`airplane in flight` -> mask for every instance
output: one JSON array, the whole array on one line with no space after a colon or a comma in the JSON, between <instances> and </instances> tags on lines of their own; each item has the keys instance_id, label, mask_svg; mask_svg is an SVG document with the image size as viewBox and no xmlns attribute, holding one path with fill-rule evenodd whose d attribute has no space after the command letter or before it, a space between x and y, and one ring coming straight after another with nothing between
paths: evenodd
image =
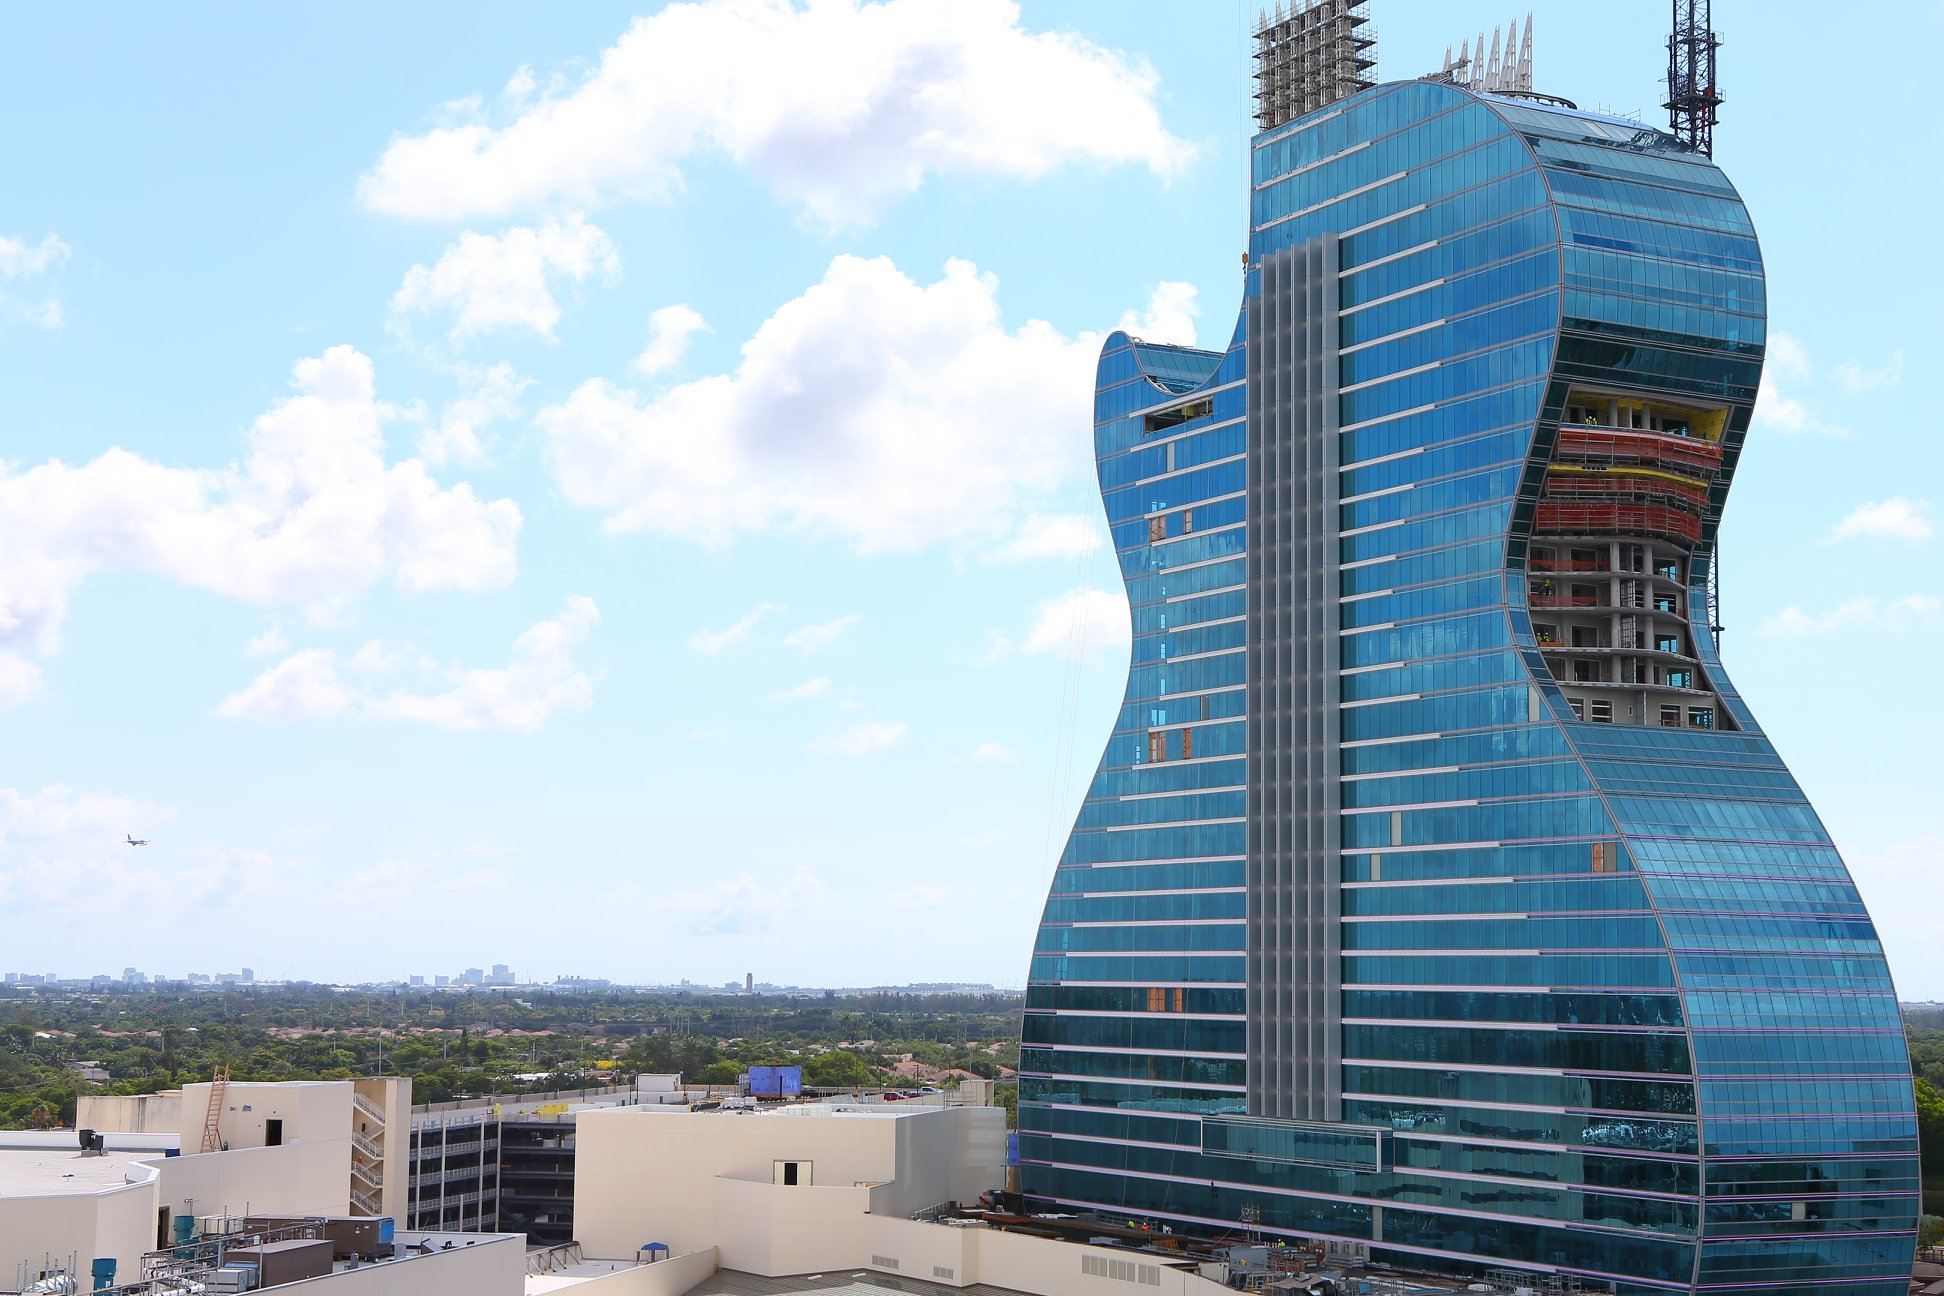
<instances>
[{"instance_id":1,"label":"airplane in flight","mask_svg":"<svg viewBox=\"0 0 1944 1296\"><path fill-rule=\"evenodd\" d=\"M129 846L134 847L146 846L150 843L148 839L136 839L130 834L126 836L126 842Z\"/></svg>"}]
</instances>

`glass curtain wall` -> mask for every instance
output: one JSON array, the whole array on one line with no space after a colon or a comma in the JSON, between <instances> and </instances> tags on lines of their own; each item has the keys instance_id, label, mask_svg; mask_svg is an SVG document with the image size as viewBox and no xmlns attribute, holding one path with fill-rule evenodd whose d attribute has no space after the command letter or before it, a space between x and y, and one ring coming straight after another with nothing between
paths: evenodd
<instances>
[{"instance_id":1,"label":"glass curtain wall","mask_svg":"<svg viewBox=\"0 0 1944 1296\"><path fill-rule=\"evenodd\" d=\"M1758 385L1765 311L1760 255L1746 210L1714 164L1640 125L1426 81L1385 85L1256 137L1245 321L1223 353L1154 346L1114 333L1099 359L1095 440L1101 488L1132 610L1134 643L1126 697L1052 883L1031 966L1020 1072L1021 1183L1029 1196L1219 1232L1240 1227L1367 1244L1374 1259L1453 1272L1519 1265L1630 1291L1901 1293L1911 1257L1918 1188L1911 1084L1894 991L1869 919L1828 836L1721 668L1706 615L1713 539ZM1268 1121L1248 1103L1250 779L1249 486L1248 310L1262 309L1261 262L1318 240L1333 243L1337 584L1336 830L1338 1122Z\"/></svg>"}]
</instances>

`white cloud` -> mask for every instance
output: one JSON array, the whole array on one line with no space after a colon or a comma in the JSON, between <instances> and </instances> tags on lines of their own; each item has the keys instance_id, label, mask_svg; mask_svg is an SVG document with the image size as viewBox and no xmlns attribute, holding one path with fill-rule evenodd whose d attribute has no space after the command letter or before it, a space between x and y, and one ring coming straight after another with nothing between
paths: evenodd
<instances>
[{"instance_id":1,"label":"white cloud","mask_svg":"<svg viewBox=\"0 0 1944 1296\"><path fill-rule=\"evenodd\" d=\"M1085 556L1103 548L1107 537L1104 521L1089 516L1057 514L1031 516L1021 522L1013 537L990 555L992 561L1013 562Z\"/></svg>"},{"instance_id":2,"label":"white cloud","mask_svg":"<svg viewBox=\"0 0 1944 1296\"><path fill-rule=\"evenodd\" d=\"M782 0L702 0L638 20L579 82L535 93L535 79L522 68L493 109L475 100L448 106L452 120L420 135L395 137L358 186L365 207L394 215L445 220L672 195L683 188L682 165L694 157L724 154L824 223L856 222L943 172L1033 178L1068 163L1145 166L1161 177L1176 174L1193 152L1159 120L1154 71L1070 32L1028 32L1012 0L890 0L886 3L829 0L802 8Z\"/></svg>"},{"instance_id":3,"label":"white cloud","mask_svg":"<svg viewBox=\"0 0 1944 1296\"><path fill-rule=\"evenodd\" d=\"M906 910L935 908L951 897L952 892L947 888L929 884L920 884L885 894L884 900L889 907Z\"/></svg>"},{"instance_id":4,"label":"white cloud","mask_svg":"<svg viewBox=\"0 0 1944 1296\"><path fill-rule=\"evenodd\" d=\"M1791 605L1764 620L1758 627L1758 634L1778 638L1797 638L1863 627L1900 628L1917 621L1935 619L1944 609L1944 599L1925 594L1914 594L1888 600L1865 596L1850 600L1823 613L1810 613L1796 605Z\"/></svg>"},{"instance_id":5,"label":"white cloud","mask_svg":"<svg viewBox=\"0 0 1944 1296\"><path fill-rule=\"evenodd\" d=\"M38 664L19 653L0 649L0 713L20 706L39 694L44 686L43 672Z\"/></svg>"},{"instance_id":6,"label":"white cloud","mask_svg":"<svg viewBox=\"0 0 1944 1296\"><path fill-rule=\"evenodd\" d=\"M458 365L455 371L472 385L468 393L444 405L435 420L421 405L411 406L412 414L424 424L416 445L420 456L433 465L479 466L490 462L492 455L491 427L518 416L521 396L534 381L516 372L510 364L500 363L483 368Z\"/></svg>"},{"instance_id":7,"label":"white cloud","mask_svg":"<svg viewBox=\"0 0 1944 1296\"><path fill-rule=\"evenodd\" d=\"M413 265L390 303L390 327L401 335L409 335L413 316L451 315L449 336L457 343L484 333L527 331L551 341L562 311L554 291L561 285L578 285L597 273L610 283L619 276L620 259L612 241L600 228L575 215L540 226L510 228L496 235L467 231L448 247L434 266Z\"/></svg>"},{"instance_id":8,"label":"white cloud","mask_svg":"<svg viewBox=\"0 0 1944 1296\"><path fill-rule=\"evenodd\" d=\"M970 760L985 763L1005 763L1014 760L1016 756L1014 749L996 740L989 740L979 744L970 753Z\"/></svg>"},{"instance_id":9,"label":"white cloud","mask_svg":"<svg viewBox=\"0 0 1944 1296\"><path fill-rule=\"evenodd\" d=\"M215 709L218 716L271 721L332 718L342 713L353 703L354 693L339 676L333 653L324 649L306 649L293 654L261 673L245 688L222 699Z\"/></svg>"},{"instance_id":10,"label":"white cloud","mask_svg":"<svg viewBox=\"0 0 1944 1296\"><path fill-rule=\"evenodd\" d=\"M779 308L745 344L734 372L697 379L649 396L594 378L536 417L558 486L569 501L606 512L610 530L655 532L711 543L776 528L835 535L863 550L909 549L940 541L1003 534L1023 507L1091 469L1087 436L1098 335L1067 337L1041 320L1008 331L999 314L996 280L964 261L951 261L935 283L917 284L887 260L845 256L834 259L821 281Z\"/></svg>"},{"instance_id":11,"label":"white cloud","mask_svg":"<svg viewBox=\"0 0 1944 1296\"><path fill-rule=\"evenodd\" d=\"M823 622L807 624L785 635L782 642L786 646L807 654L821 651L833 645L863 619L859 614L847 614Z\"/></svg>"},{"instance_id":12,"label":"white cloud","mask_svg":"<svg viewBox=\"0 0 1944 1296\"><path fill-rule=\"evenodd\" d=\"M374 718L416 721L457 732L493 729L535 733L559 710L585 710L592 702L593 680L577 665L573 654L599 621L599 609L590 597L572 596L559 616L535 624L516 639L508 665L500 669L447 669L447 689L429 694L400 690L366 702L365 711Z\"/></svg>"},{"instance_id":13,"label":"white cloud","mask_svg":"<svg viewBox=\"0 0 1944 1296\"><path fill-rule=\"evenodd\" d=\"M1771 330L1767 344L1754 413L1754 417L1761 427L1792 435L1822 435L1842 438L1851 435L1846 427L1828 421L1804 400L1782 390L1784 380L1791 386L1811 379L1814 369L1806 348L1791 335Z\"/></svg>"},{"instance_id":14,"label":"white cloud","mask_svg":"<svg viewBox=\"0 0 1944 1296\"><path fill-rule=\"evenodd\" d=\"M1059 655L1070 662L1124 655L1131 640L1130 616L1125 594L1085 587L1077 588L1041 604L1019 647L1023 653Z\"/></svg>"},{"instance_id":15,"label":"white cloud","mask_svg":"<svg viewBox=\"0 0 1944 1296\"><path fill-rule=\"evenodd\" d=\"M1924 499L1913 499L1901 496L1860 504L1836 524L1828 537L1832 542L1862 537L1873 537L1917 541L1929 539L1934 533L1931 503Z\"/></svg>"},{"instance_id":16,"label":"white cloud","mask_svg":"<svg viewBox=\"0 0 1944 1296\"><path fill-rule=\"evenodd\" d=\"M720 630L700 629L691 636L690 645L695 652L710 656L717 655L745 641L758 624L783 610L779 604L766 602L759 605L730 625Z\"/></svg>"},{"instance_id":17,"label":"white cloud","mask_svg":"<svg viewBox=\"0 0 1944 1296\"><path fill-rule=\"evenodd\" d=\"M289 645L287 638L280 627L272 625L248 640L243 649L244 655L252 657L274 656L288 651Z\"/></svg>"},{"instance_id":18,"label":"white cloud","mask_svg":"<svg viewBox=\"0 0 1944 1296\"><path fill-rule=\"evenodd\" d=\"M0 235L0 281L27 281L39 279L64 265L71 253L69 245L55 234L46 234L36 245L23 238ZM9 319L50 330L60 327L66 317L58 297L52 296L36 301L19 298L9 293L0 292L0 319Z\"/></svg>"},{"instance_id":19,"label":"white cloud","mask_svg":"<svg viewBox=\"0 0 1944 1296\"><path fill-rule=\"evenodd\" d=\"M1835 374L1840 383L1851 392L1861 393L1896 386L1901 380L1905 362L1905 352L1900 348L1892 351L1881 366L1866 369L1855 359L1845 360L1836 367Z\"/></svg>"},{"instance_id":20,"label":"white cloud","mask_svg":"<svg viewBox=\"0 0 1944 1296\"><path fill-rule=\"evenodd\" d=\"M1765 350L1765 367L1787 378L1806 379L1811 375L1813 367L1806 349L1801 342L1792 335L1771 329Z\"/></svg>"},{"instance_id":21,"label":"white cloud","mask_svg":"<svg viewBox=\"0 0 1944 1296\"><path fill-rule=\"evenodd\" d=\"M0 278L11 280L36 277L65 263L71 254L70 246L56 235L49 233L37 244L30 244L25 239L0 235Z\"/></svg>"},{"instance_id":22,"label":"white cloud","mask_svg":"<svg viewBox=\"0 0 1944 1296\"><path fill-rule=\"evenodd\" d=\"M1147 309L1143 312L1127 311L1122 316L1117 327L1144 341L1169 345L1194 346L1196 341L1196 320L1200 313L1197 287L1192 284L1176 281L1161 281L1152 291Z\"/></svg>"},{"instance_id":23,"label":"white cloud","mask_svg":"<svg viewBox=\"0 0 1944 1296\"><path fill-rule=\"evenodd\" d=\"M631 366L635 371L646 376L658 375L678 365L685 355L695 333L710 331L701 313L684 304L675 304L655 310L649 321L650 336L647 345Z\"/></svg>"},{"instance_id":24,"label":"white cloud","mask_svg":"<svg viewBox=\"0 0 1944 1296\"><path fill-rule=\"evenodd\" d=\"M908 725L903 721L893 722L867 720L858 722L839 732L819 738L810 744L809 749L817 754L856 757L885 750L902 743L908 735Z\"/></svg>"},{"instance_id":25,"label":"white cloud","mask_svg":"<svg viewBox=\"0 0 1944 1296\"><path fill-rule=\"evenodd\" d=\"M833 683L828 677L814 677L795 686L770 695L769 701L816 700L827 695Z\"/></svg>"},{"instance_id":26,"label":"white cloud","mask_svg":"<svg viewBox=\"0 0 1944 1296\"><path fill-rule=\"evenodd\" d=\"M825 886L811 869L799 865L783 884L761 880L747 871L715 881L703 887L674 892L655 899L656 912L673 916L684 928L692 932L721 935L746 934L767 930L779 917L800 914L803 909L824 899Z\"/></svg>"},{"instance_id":27,"label":"white cloud","mask_svg":"<svg viewBox=\"0 0 1944 1296\"><path fill-rule=\"evenodd\" d=\"M33 792L0 786L0 907L42 941L71 946L81 929L139 931L173 927L194 915L205 919L221 908L262 894L283 883L279 862L257 853L219 847L172 845L155 832L174 817L171 809L133 798L50 785ZM156 845L131 849L123 839L130 834L151 839Z\"/></svg>"},{"instance_id":28,"label":"white cloud","mask_svg":"<svg viewBox=\"0 0 1944 1296\"><path fill-rule=\"evenodd\" d=\"M514 575L521 516L512 499L481 501L466 484L442 488L417 458L387 464L383 425L396 411L377 400L371 361L346 345L295 365L294 392L259 416L246 434L244 458L220 469L174 468L116 448L79 467L54 459L24 469L0 462L0 648L54 654L68 600L91 573L115 570L146 571L248 603L300 607L317 620L335 616L350 599L383 578L409 594L441 589L479 591L507 584Z\"/></svg>"},{"instance_id":29,"label":"white cloud","mask_svg":"<svg viewBox=\"0 0 1944 1296\"><path fill-rule=\"evenodd\" d=\"M557 711L586 709L592 702L593 682L575 661L574 652L600 620L594 600L574 595L559 616L533 625L516 639L507 666L496 668L445 667L418 657L413 664L440 677L445 687L401 688L382 694L344 679L333 651L312 648L291 655L218 704L217 714L231 719L282 720L331 717L353 710L362 718L423 723L455 732L490 730L537 732ZM394 671L409 658L375 642L364 645L347 665L361 675Z\"/></svg>"}]
</instances>

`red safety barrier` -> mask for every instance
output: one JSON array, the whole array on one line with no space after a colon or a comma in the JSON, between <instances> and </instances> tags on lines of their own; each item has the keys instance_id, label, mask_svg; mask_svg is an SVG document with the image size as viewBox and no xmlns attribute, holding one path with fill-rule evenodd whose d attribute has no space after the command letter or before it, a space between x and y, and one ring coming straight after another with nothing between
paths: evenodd
<instances>
[{"instance_id":1,"label":"red safety barrier","mask_svg":"<svg viewBox=\"0 0 1944 1296\"><path fill-rule=\"evenodd\" d=\"M1702 525L1701 518L1670 508L1652 505L1627 504L1563 503L1541 500L1536 509L1535 530L1543 533L1573 535L1633 535L1674 538L1693 543L1700 541Z\"/></svg>"}]
</instances>

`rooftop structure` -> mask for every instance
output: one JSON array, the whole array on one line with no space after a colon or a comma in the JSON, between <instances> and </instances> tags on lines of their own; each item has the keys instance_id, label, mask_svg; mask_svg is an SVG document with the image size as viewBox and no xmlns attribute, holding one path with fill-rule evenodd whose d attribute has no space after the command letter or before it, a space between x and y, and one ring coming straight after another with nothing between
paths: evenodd
<instances>
[{"instance_id":1,"label":"rooftop structure","mask_svg":"<svg viewBox=\"0 0 1944 1296\"><path fill-rule=\"evenodd\" d=\"M1279 0L1274 10L1262 12L1254 36L1256 121L1262 130L1318 109L1374 85L1375 43L1364 0L1302 0L1294 6Z\"/></svg>"}]
</instances>

